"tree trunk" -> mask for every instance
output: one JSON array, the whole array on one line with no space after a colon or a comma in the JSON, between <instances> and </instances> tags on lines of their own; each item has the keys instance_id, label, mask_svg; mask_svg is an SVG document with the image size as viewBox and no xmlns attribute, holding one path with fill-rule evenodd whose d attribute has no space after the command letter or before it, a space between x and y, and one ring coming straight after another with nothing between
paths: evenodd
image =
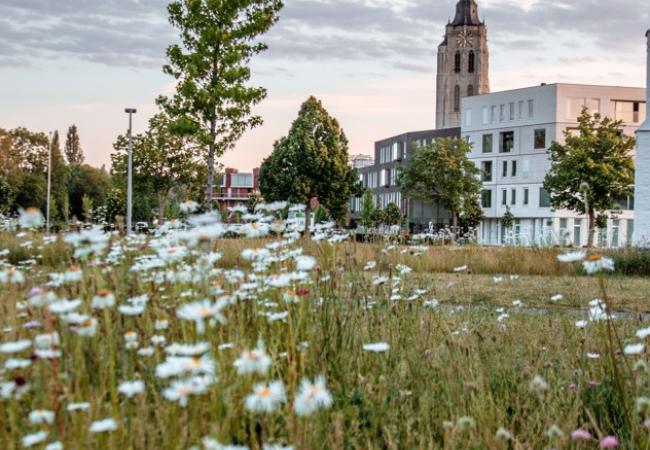
<instances>
[{"instance_id":1,"label":"tree trunk","mask_svg":"<svg viewBox=\"0 0 650 450\"><path fill-rule=\"evenodd\" d=\"M206 206L207 210L211 212L213 209L213 196L214 174L215 152L216 126L216 118L212 118L210 126L210 141L208 155L208 167L206 189L205 198Z\"/></svg>"},{"instance_id":2,"label":"tree trunk","mask_svg":"<svg viewBox=\"0 0 650 450\"><path fill-rule=\"evenodd\" d=\"M456 211L451 210L452 218L452 243L455 243L457 238L458 228L458 216L456 212Z\"/></svg>"},{"instance_id":3,"label":"tree trunk","mask_svg":"<svg viewBox=\"0 0 650 450\"><path fill-rule=\"evenodd\" d=\"M159 226L163 224L164 222L164 214L166 205L167 195L166 193L158 193L158 205L159 210L158 215L158 224Z\"/></svg>"},{"instance_id":4,"label":"tree trunk","mask_svg":"<svg viewBox=\"0 0 650 450\"><path fill-rule=\"evenodd\" d=\"M304 231L305 237L310 237L310 223L311 207L310 209L311 198L306 205L305 214L305 227Z\"/></svg>"},{"instance_id":5,"label":"tree trunk","mask_svg":"<svg viewBox=\"0 0 650 450\"><path fill-rule=\"evenodd\" d=\"M589 208L588 215L588 235L587 248L592 249L594 242L594 237L596 226L595 212L593 208Z\"/></svg>"}]
</instances>

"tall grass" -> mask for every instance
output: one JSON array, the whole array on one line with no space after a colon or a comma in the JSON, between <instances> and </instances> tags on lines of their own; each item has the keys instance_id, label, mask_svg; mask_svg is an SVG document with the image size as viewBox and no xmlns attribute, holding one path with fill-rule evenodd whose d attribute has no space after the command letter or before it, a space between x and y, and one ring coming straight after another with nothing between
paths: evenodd
<instances>
[{"instance_id":1,"label":"tall grass","mask_svg":"<svg viewBox=\"0 0 650 450\"><path fill-rule=\"evenodd\" d=\"M198 446L204 436L257 449L270 442L294 446L298 449L472 449L595 448L597 439L616 434L625 449L650 447L643 421L647 417L634 411L634 398L650 394L646 355L629 356L614 348L610 359L607 321L595 322L583 329L576 328L577 315L560 311L532 314L518 308L497 309L490 304L510 305L526 278L495 284L485 275L477 285L477 273L491 274L554 275L554 279L573 270L557 263L555 250L435 248L420 256L401 255L380 245L304 243L304 253L318 256L318 266L306 284L270 290L263 283L251 296L223 309L227 320L198 335L195 323L176 319L176 308L194 299L215 298L215 287L231 296L241 285L227 276L230 269L242 269L248 281L253 280L249 262L241 258L242 249L262 246L269 241L221 240L210 248L224 253L215 270L202 273L191 257L164 270L200 275L194 281L154 282L150 274L129 270L134 256L150 250L145 246L117 264L83 264L83 281L53 289L62 298L82 298L81 311L92 315L100 323L96 336L84 337L70 333L70 327L44 309L23 305L32 286L43 286L50 271L64 270L72 260L70 249L60 242L39 249L39 236L33 236L33 248L19 247L25 238L1 239L0 248L12 248L9 261L37 260L22 285L0 285L2 342L34 338L37 334L56 331L61 337L61 358L46 360L23 354L34 361L29 367L2 371L0 379L30 386L24 394L0 400L0 448L20 448L23 436L45 428L49 433L47 442L61 441L65 448L130 449L177 449ZM186 408L167 400L160 394L170 383L156 376L155 367L165 360L164 346L150 343L154 336L165 336L166 343L208 341L219 379L205 394L191 397ZM308 417L298 417L291 408L301 379L324 375L334 400L332 407ZM288 401L276 412L262 415L246 412L243 401L257 381L284 380ZM147 294L150 300L144 314L133 317L120 314L116 309L92 310L89 301L102 289L115 293L119 305L132 296ZM273 362L268 375L238 375L232 362L262 339ZM636 328L646 325L645 319L621 318L614 323L624 345L633 341ZM128 399L116 391L122 381L136 379L145 381L145 393ZM125 348L125 333L136 331L140 348L154 345L154 355L145 357ZM91 421L112 416L119 424L114 432L93 434L88 431ZM57 419L50 425L31 425L27 415L35 409L53 410ZM562 285L546 285L543 277L529 277L544 298L557 294ZM570 432L578 427L590 430L595 439L587 444L571 441ZM432 283L430 273L447 272L466 264L472 273L459 273ZM386 341L391 348L382 354L364 351L363 344ZM481 310L444 304L466 299L489 306ZM66 407L74 402L90 402L88 411L68 412ZM581 285L602 293L596 279L582 277ZM286 320L269 321L266 313L288 311ZM398 277L397 264L407 264L415 273ZM362 271L368 261L379 262L372 275ZM385 284L373 284L374 274L390 276ZM166 318L171 326L157 331L155 321ZM494 288L503 289L482 300L481 292ZM444 302L435 308L426 305L434 296ZM496 434L502 427L512 435L509 441ZM282 264L274 269L292 271L292 263ZM544 380L546 388L531 383L537 376ZM409 301L419 288L427 293ZM548 434L557 425L564 435ZM0 353L0 365L10 358ZM286 294L298 302L286 303ZM635 371L625 370L639 361Z\"/></svg>"}]
</instances>

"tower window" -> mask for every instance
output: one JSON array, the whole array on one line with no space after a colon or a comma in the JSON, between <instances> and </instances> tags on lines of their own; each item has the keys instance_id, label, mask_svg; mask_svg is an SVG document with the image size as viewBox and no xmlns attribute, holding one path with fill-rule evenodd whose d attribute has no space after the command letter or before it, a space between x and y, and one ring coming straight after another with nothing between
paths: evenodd
<instances>
[{"instance_id":1,"label":"tower window","mask_svg":"<svg viewBox=\"0 0 650 450\"><path fill-rule=\"evenodd\" d=\"M460 86L456 85L454 89L454 111L459 113L460 109Z\"/></svg>"},{"instance_id":2,"label":"tower window","mask_svg":"<svg viewBox=\"0 0 650 450\"><path fill-rule=\"evenodd\" d=\"M470 97L474 95L474 89L473 85L469 85L467 89L467 96Z\"/></svg>"},{"instance_id":3,"label":"tower window","mask_svg":"<svg viewBox=\"0 0 650 450\"><path fill-rule=\"evenodd\" d=\"M474 51L470 51L469 53L468 64L468 72L470 73L474 73L475 71L475 55Z\"/></svg>"},{"instance_id":4,"label":"tower window","mask_svg":"<svg viewBox=\"0 0 650 450\"><path fill-rule=\"evenodd\" d=\"M454 69L455 73L460 73L461 71L461 55L459 51L458 50L455 54L455 59L454 57L455 64L453 65L455 65Z\"/></svg>"}]
</instances>

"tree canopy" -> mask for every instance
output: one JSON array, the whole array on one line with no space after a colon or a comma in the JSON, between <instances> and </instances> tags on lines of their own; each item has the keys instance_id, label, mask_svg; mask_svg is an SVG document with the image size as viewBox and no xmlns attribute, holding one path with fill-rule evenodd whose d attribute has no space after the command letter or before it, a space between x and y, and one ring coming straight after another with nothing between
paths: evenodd
<instances>
[{"instance_id":1,"label":"tree canopy","mask_svg":"<svg viewBox=\"0 0 650 450\"><path fill-rule=\"evenodd\" d=\"M544 188L550 193L552 206L567 209L589 216L589 230L588 247L592 247L596 222L596 213L615 209L618 201L634 193L634 161L631 152L635 145L634 138L624 135L621 122L596 114L591 116L585 107L579 117L577 131L568 130L564 132L565 144L553 142L548 151L551 162L551 168L544 181Z\"/></svg>"},{"instance_id":2,"label":"tree canopy","mask_svg":"<svg viewBox=\"0 0 650 450\"><path fill-rule=\"evenodd\" d=\"M205 194L205 205L211 210L216 158L232 147L246 130L260 125L262 121L260 116L252 114L252 107L260 102L266 95L265 88L248 86L251 74L249 64L252 57L268 48L265 44L255 40L269 29L278 19L278 14L283 5L281 0L174 0L168 6L169 22L179 30L181 43L170 46L166 52L170 62L162 69L178 81L175 94L170 98L162 97L157 100L175 120L174 132L192 135L206 150L207 176Z\"/></svg>"},{"instance_id":3,"label":"tree canopy","mask_svg":"<svg viewBox=\"0 0 650 450\"><path fill-rule=\"evenodd\" d=\"M405 196L409 198L424 201L437 201L451 212L453 231L457 232L458 221L464 217L475 213L481 187L481 183L478 178L479 170L467 156L471 150L471 146L465 139L457 138L439 138L433 144L419 147L403 166L398 181Z\"/></svg>"},{"instance_id":4,"label":"tree canopy","mask_svg":"<svg viewBox=\"0 0 650 450\"><path fill-rule=\"evenodd\" d=\"M285 200L306 205L309 213L311 199L316 198L328 211L330 216L340 223L346 216L350 196L358 194L358 178L356 170L350 167L348 161L348 141L337 120L329 115L319 100L312 96L304 102L286 137L279 139L274 145L274 149L270 156L263 161L260 171L260 190L266 201Z\"/></svg>"}]
</instances>

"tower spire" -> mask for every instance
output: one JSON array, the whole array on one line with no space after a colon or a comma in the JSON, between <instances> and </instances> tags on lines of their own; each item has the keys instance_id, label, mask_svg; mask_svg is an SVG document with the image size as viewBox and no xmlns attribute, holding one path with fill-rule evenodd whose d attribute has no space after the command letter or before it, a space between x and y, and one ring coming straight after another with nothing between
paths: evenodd
<instances>
[{"instance_id":1,"label":"tower spire","mask_svg":"<svg viewBox=\"0 0 650 450\"><path fill-rule=\"evenodd\" d=\"M454 19L451 24L453 26L473 26L481 24L478 14L478 7L475 0L459 0L456 6L456 14Z\"/></svg>"}]
</instances>

